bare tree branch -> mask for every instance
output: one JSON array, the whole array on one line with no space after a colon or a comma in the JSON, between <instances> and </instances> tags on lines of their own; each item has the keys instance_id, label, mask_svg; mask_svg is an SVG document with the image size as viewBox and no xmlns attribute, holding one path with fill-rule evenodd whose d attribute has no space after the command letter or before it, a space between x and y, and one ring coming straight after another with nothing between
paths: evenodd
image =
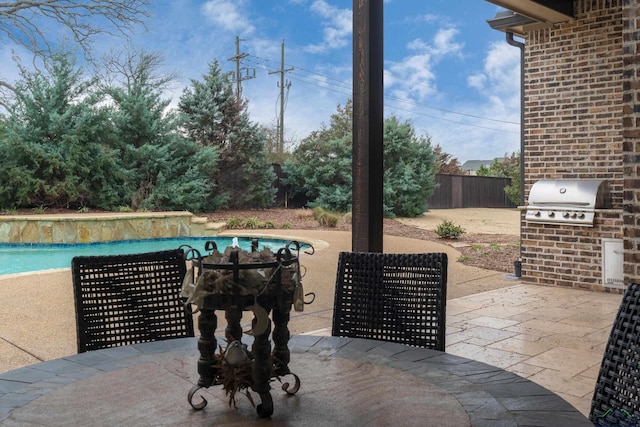
<instances>
[{"instance_id":1,"label":"bare tree branch","mask_svg":"<svg viewBox=\"0 0 640 427\"><path fill-rule=\"evenodd\" d=\"M98 34L115 34L128 35L136 24L144 24L144 20L148 15L146 9L150 0L46 0L42 1L22 0L11 2L0 2L0 31L17 44L21 45L38 55L50 51L49 41L37 25L38 19L44 18L50 21L60 24L70 31L75 42L79 44L84 51L88 50L92 37Z\"/></svg>"},{"instance_id":2,"label":"bare tree branch","mask_svg":"<svg viewBox=\"0 0 640 427\"><path fill-rule=\"evenodd\" d=\"M10 111L10 100L16 88L11 84L7 82L0 79L0 107L4 108L6 111Z\"/></svg>"},{"instance_id":3,"label":"bare tree branch","mask_svg":"<svg viewBox=\"0 0 640 427\"><path fill-rule=\"evenodd\" d=\"M151 52L130 50L112 51L103 57L98 72L100 75L100 80L106 84L120 84L130 90L135 83L144 81L154 87L163 89L171 86L179 77L178 72L173 72L169 74L162 74L158 72L164 63L164 58L161 52Z\"/></svg>"},{"instance_id":4,"label":"bare tree branch","mask_svg":"<svg viewBox=\"0 0 640 427\"><path fill-rule=\"evenodd\" d=\"M0 2L0 41L4 38L16 45L21 46L33 53L34 57L45 58L52 55L54 41L45 33L46 29L42 24L52 24L64 27L69 33L70 37L81 49L87 58L91 59L91 43L96 35L103 34L128 36L137 25L144 25L144 19L149 16L146 9L151 0L17 0L8 2ZM7 88L12 85L0 78L0 86Z\"/></svg>"}]
</instances>

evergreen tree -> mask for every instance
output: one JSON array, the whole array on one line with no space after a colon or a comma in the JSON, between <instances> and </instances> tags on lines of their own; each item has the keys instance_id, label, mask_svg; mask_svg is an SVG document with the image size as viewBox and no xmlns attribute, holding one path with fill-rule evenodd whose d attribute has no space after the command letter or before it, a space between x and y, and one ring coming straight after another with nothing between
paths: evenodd
<instances>
[{"instance_id":1,"label":"evergreen tree","mask_svg":"<svg viewBox=\"0 0 640 427\"><path fill-rule=\"evenodd\" d=\"M286 182L296 191L304 194L309 201L311 207L318 206L337 211L346 212L351 210L352 196L352 132L351 128L352 112L352 104L349 100L345 107L337 106L337 112L332 115L328 126L323 125L322 129L313 132L298 145L292 156L295 161L287 161L283 167L288 176Z\"/></svg>"},{"instance_id":2,"label":"evergreen tree","mask_svg":"<svg viewBox=\"0 0 640 427\"><path fill-rule=\"evenodd\" d=\"M0 189L0 206L5 207L28 207L41 206L76 207L92 204L101 207L115 206L123 196L111 184L119 175L119 154L111 149L113 131L106 111L98 106L100 99L96 94L94 82L83 78L81 70L76 70L74 62L68 54L55 54L48 66L48 74L39 71L29 72L21 66L21 80L15 85L15 100L10 107L11 113L4 126L4 138L0 139L0 155L4 159L0 164L0 173L3 177L3 185Z\"/></svg>"},{"instance_id":3,"label":"evergreen tree","mask_svg":"<svg viewBox=\"0 0 640 427\"><path fill-rule=\"evenodd\" d=\"M196 143L202 146L215 147L219 155L218 170L213 178L216 184L218 197L223 201L226 208L232 209L255 208L266 208L272 205L275 193L271 183L276 179L265 150L266 136L258 125L250 121L245 102L236 98L233 92L233 86L227 74L223 74L217 60L209 64L209 70L202 81L192 80L190 88L185 89L180 99L178 107L183 116L182 126L187 136Z\"/></svg>"},{"instance_id":4,"label":"evergreen tree","mask_svg":"<svg viewBox=\"0 0 640 427\"><path fill-rule=\"evenodd\" d=\"M394 115L384 121L384 207L385 215L389 217L397 216L410 217L415 217L427 211L427 200L435 190L435 175L437 171L437 162L429 138L416 136L414 126L409 121L401 122Z\"/></svg>"},{"instance_id":5,"label":"evergreen tree","mask_svg":"<svg viewBox=\"0 0 640 427\"><path fill-rule=\"evenodd\" d=\"M155 76L155 70L160 64L160 58L155 54L144 53L128 55L124 60L110 63L112 69L121 74L122 84L105 88L115 105L113 117L124 163L129 166L131 172L129 193L131 206L135 209L182 209L196 211L206 211L218 209L220 200L215 195L215 185L212 178L217 170L218 155L214 148L200 146L184 137L178 132L179 124L177 114L166 111L170 101L162 98L162 90L169 80Z\"/></svg>"},{"instance_id":6,"label":"evergreen tree","mask_svg":"<svg viewBox=\"0 0 640 427\"><path fill-rule=\"evenodd\" d=\"M331 118L329 126L324 126L321 130L313 132L305 138L294 152L295 162L287 162L283 168L288 175L287 183L296 191L304 194L311 201L309 206L321 206L328 209L345 212L351 210L352 194L352 104L350 100L343 109L339 105L337 111ZM436 160L428 138L416 137L414 127L408 122L401 123L395 116L384 120L384 173L384 200L384 211L386 216L418 216L427 210L426 201L433 192L435 185Z\"/></svg>"}]
</instances>

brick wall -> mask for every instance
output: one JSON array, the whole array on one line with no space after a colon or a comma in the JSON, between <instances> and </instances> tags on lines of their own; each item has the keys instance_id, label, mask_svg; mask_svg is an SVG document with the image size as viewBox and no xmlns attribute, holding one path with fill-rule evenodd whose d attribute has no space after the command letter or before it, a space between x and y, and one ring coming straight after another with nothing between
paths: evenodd
<instances>
[{"instance_id":1,"label":"brick wall","mask_svg":"<svg viewBox=\"0 0 640 427\"><path fill-rule=\"evenodd\" d=\"M640 8L637 1L625 0L623 11L623 47L622 56L624 63L622 113L622 117L624 128L623 133L624 173L625 177L623 198L624 210L623 218L625 239L624 244L624 264L625 282L630 283L640 281L640 126L638 119L640 111Z\"/></svg>"},{"instance_id":2,"label":"brick wall","mask_svg":"<svg viewBox=\"0 0 640 427\"><path fill-rule=\"evenodd\" d=\"M525 45L525 197L533 183L541 179L606 179L610 182L613 210L597 213L594 228L589 228L566 225L548 225L523 222L523 278L530 282L584 288L601 289L602 238L622 239L623 173L623 118L621 108L623 96L623 0L577 0L576 5L576 20L550 28L538 30L527 35Z\"/></svg>"}]
</instances>

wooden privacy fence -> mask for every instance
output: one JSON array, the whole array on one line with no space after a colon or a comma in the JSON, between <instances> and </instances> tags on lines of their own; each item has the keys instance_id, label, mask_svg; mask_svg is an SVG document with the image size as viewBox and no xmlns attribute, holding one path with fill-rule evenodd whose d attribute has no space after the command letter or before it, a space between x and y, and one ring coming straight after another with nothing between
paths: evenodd
<instances>
[{"instance_id":1,"label":"wooden privacy fence","mask_svg":"<svg viewBox=\"0 0 640 427\"><path fill-rule=\"evenodd\" d=\"M427 201L428 209L467 208L478 207L499 208L511 208L516 207L509 199L503 189L511 184L511 178L462 175L452 175L436 174L436 180L437 186L433 194Z\"/></svg>"},{"instance_id":2,"label":"wooden privacy fence","mask_svg":"<svg viewBox=\"0 0 640 427\"><path fill-rule=\"evenodd\" d=\"M508 198L504 191L505 187L511 184L511 178L489 177L465 175L454 175L436 174L436 185L433 195L427 200L428 209L466 208L477 207L504 208L511 208L516 207ZM277 191L274 207L302 208L310 201L302 194L291 194L291 189L283 182L285 174L280 165L274 164L274 171L277 178L273 185Z\"/></svg>"}]
</instances>

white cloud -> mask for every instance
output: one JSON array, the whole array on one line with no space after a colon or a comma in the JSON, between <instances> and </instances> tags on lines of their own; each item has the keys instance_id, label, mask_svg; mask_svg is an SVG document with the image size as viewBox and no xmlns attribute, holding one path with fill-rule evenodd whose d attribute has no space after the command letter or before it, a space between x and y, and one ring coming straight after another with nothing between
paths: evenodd
<instances>
[{"instance_id":1,"label":"white cloud","mask_svg":"<svg viewBox=\"0 0 640 427\"><path fill-rule=\"evenodd\" d=\"M520 50L503 42L492 44L483 64L483 70L473 74L466 79L469 86L476 89L498 108L508 110L520 107Z\"/></svg>"},{"instance_id":2,"label":"white cloud","mask_svg":"<svg viewBox=\"0 0 640 427\"><path fill-rule=\"evenodd\" d=\"M422 22L431 23L436 22L440 19L437 15L431 14L423 14L425 15L420 15L416 16L413 20L413 22L418 22L418 23Z\"/></svg>"},{"instance_id":3,"label":"white cloud","mask_svg":"<svg viewBox=\"0 0 640 427\"><path fill-rule=\"evenodd\" d=\"M389 62L385 77L385 86L395 98L412 98L418 100L422 100L435 92L435 85L436 75L433 67L445 57L454 56L459 56L464 45L455 41L458 31L454 27L449 27L438 30L430 44L421 39L415 39L407 44L407 49L414 53L397 62Z\"/></svg>"},{"instance_id":4,"label":"white cloud","mask_svg":"<svg viewBox=\"0 0 640 427\"><path fill-rule=\"evenodd\" d=\"M349 45L352 32L352 9L341 9L331 5L323 0L315 0L311 5L310 10L321 18L324 27L323 32L323 40L321 44L316 44L307 46L308 51L314 53L321 53L329 50L338 49Z\"/></svg>"},{"instance_id":5,"label":"white cloud","mask_svg":"<svg viewBox=\"0 0 640 427\"><path fill-rule=\"evenodd\" d=\"M478 159L491 159L520 150L519 122L520 124L520 51L504 42L496 42L489 47L481 70L468 76L467 83L470 88L475 90L483 97L472 103L450 105L449 109L468 116L444 114L440 117L453 121L449 123L438 120L425 124L435 143L446 141L442 146L445 151L462 161ZM454 123L469 123L469 126Z\"/></svg>"},{"instance_id":6,"label":"white cloud","mask_svg":"<svg viewBox=\"0 0 640 427\"><path fill-rule=\"evenodd\" d=\"M502 42L490 45L479 70L471 73L466 79L468 90L477 92L480 96L467 96L455 99L445 96L435 87L441 71L435 65L450 58L460 58L464 61L468 56L463 54L463 45L456 42L456 29L446 28L439 31L429 43L417 38L407 45L413 54L398 62L389 64L385 78L385 86L394 99L386 102L387 109L403 119L410 119L419 134L428 134L432 139L432 143L441 145L443 150L462 162L475 159L493 159L519 150L520 92L520 50ZM397 101L401 96L404 102Z\"/></svg>"},{"instance_id":7,"label":"white cloud","mask_svg":"<svg viewBox=\"0 0 640 427\"><path fill-rule=\"evenodd\" d=\"M238 32L244 35L253 33L255 28L247 18L244 13L246 1L242 0L235 1L223 0L208 0L202 7L202 11L208 20L215 24L220 26L225 30Z\"/></svg>"},{"instance_id":8,"label":"white cloud","mask_svg":"<svg viewBox=\"0 0 640 427\"><path fill-rule=\"evenodd\" d=\"M460 43L455 42L454 38L459 34L458 30L453 27L440 29L437 33L434 38L434 45L433 50L434 54L440 57L449 54L459 55L464 45Z\"/></svg>"}]
</instances>

